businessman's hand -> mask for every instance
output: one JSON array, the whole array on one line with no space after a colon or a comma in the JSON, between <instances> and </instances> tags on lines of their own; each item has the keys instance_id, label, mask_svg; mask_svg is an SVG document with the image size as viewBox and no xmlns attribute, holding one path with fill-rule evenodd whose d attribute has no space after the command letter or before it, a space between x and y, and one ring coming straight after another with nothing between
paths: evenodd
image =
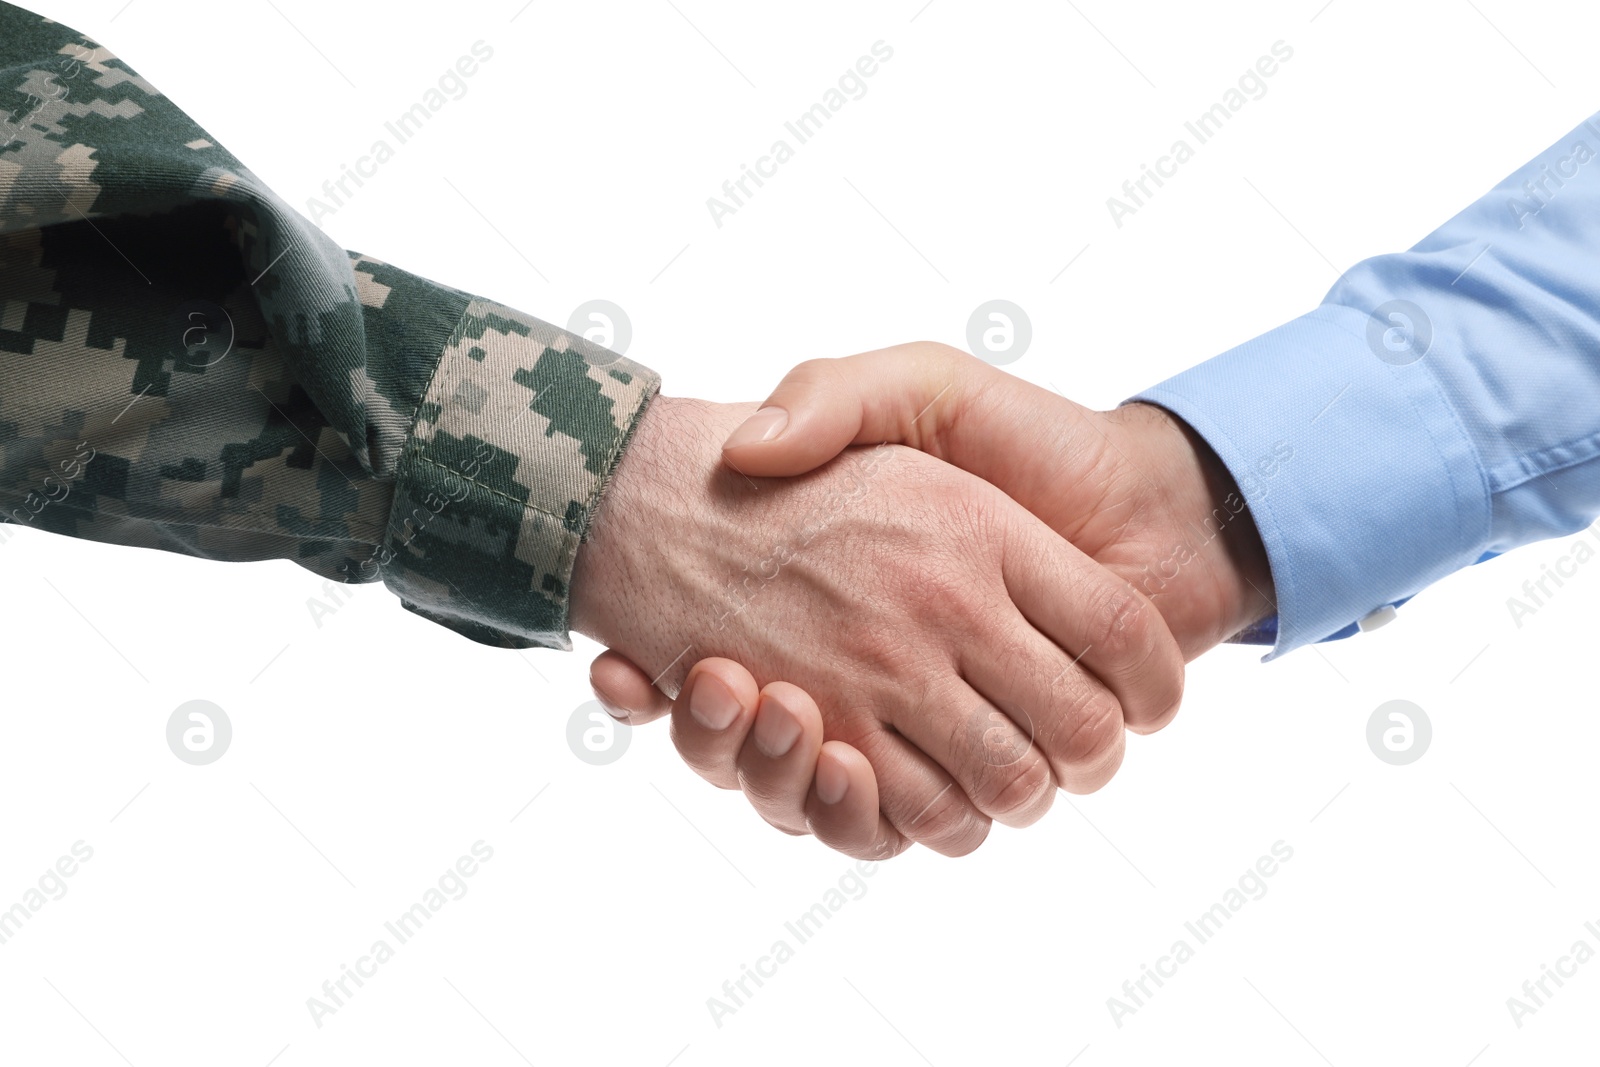
<instances>
[{"instance_id":1,"label":"businessman's hand","mask_svg":"<svg viewBox=\"0 0 1600 1067\"><path fill-rule=\"evenodd\" d=\"M904 442L985 478L1152 599L1189 660L1272 612L1270 571L1251 516L1231 476L1209 448L1182 423L1159 408L1137 404L1106 412L1092 411L946 346L921 342L839 360L814 360L794 368L758 413L730 437L723 450L729 465L751 474L784 475L807 471L853 444ZM809 779L796 793L768 782L743 733L735 731L712 742L676 727L682 713L674 708L675 740L687 760L718 785L742 782L758 811L781 827L797 808L806 811L810 827L829 845L857 855L871 850L876 828L849 803L821 805ZM591 678L599 697L634 723L667 713L671 701L649 688L649 678L613 650L596 659ZM825 797L861 796L871 785L871 769L845 746L828 745L816 753L816 775ZM704 664L730 685L741 685L741 669L734 663ZM1138 732L1159 728L1164 719L1128 722Z\"/></svg>"},{"instance_id":2,"label":"businessman's hand","mask_svg":"<svg viewBox=\"0 0 1600 1067\"><path fill-rule=\"evenodd\" d=\"M1058 787L1097 789L1121 763L1124 721L1152 727L1171 718L1181 694L1183 657L1160 615L1145 597L1062 539L993 486L919 452L896 446L851 451L800 477L756 481L723 463L721 444L754 408L662 397L643 416L578 555L572 589L572 627L624 653L667 693L677 694L695 660L721 656L747 666L761 683L783 680L804 688L823 707L820 722L794 713L754 735L774 761L821 745L821 732L858 750L874 770L887 830L955 855L981 844L991 818L1022 825L1041 816ZM754 698L701 671L688 689L680 731L686 753L719 752L717 738L747 730ZM733 785L732 767L695 763L698 771L723 785Z\"/></svg>"},{"instance_id":3,"label":"businessman's hand","mask_svg":"<svg viewBox=\"0 0 1600 1067\"><path fill-rule=\"evenodd\" d=\"M1163 409L1139 403L1104 412L1088 409L946 345L923 341L850 357L809 361L794 367L760 410L723 445L726 462L750 475L777 476L804 473L853 444L901 443L938 457L995 485L1089 555L1135 585L1158 605L1189 660L1272 612L1271 576L1257 530L1234 479L1203 440Z\"/></svg>"}]
</instances>

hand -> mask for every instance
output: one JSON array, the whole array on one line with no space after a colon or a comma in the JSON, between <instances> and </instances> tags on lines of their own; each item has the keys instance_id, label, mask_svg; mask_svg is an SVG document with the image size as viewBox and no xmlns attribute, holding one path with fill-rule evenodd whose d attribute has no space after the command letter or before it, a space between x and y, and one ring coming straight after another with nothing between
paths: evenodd
<instances>
[{"instance_id":1,"label":"hand","mask_svg":"<svg viewBox=\"0 0 1600 1067\"><path fill-rule=\"evenodd\" d=\"M1044 814L1058 785L1082 791L1099 787L1121 763L1124 722L1153 725L1171 718L1181 694L1182 655L1151 602L1064 541L991 485L917 452L899 447L852 451L803 476L757 483L723 464L720 443L754 408L661 397L643 415L577 557L572 590L572 626L624 654L666 693L688 695L679 732L742 734L755 710L753 693L735 693L710 671L687 678L694 660L722 656L752 668L754 682L792 681L820 701L826 737L846 742L872 764L887 830L952 855L981 844L991 818L1022 826ZM732 758L695 768L723 786L738 781ZM768 816L794 832L805 831L805 812L786 808ZM805 724L796 716L785 733L797 738Z\"/></svg>"},{"instance_id":2,"label":"hand","mask_svg":"<svg viewBox=\"0 0 1600 1067\"><path fill-rule=\"evenodd\" d=\"M947 345L914 343L838 360L811 360L793 369L761 408L785 411L782 430L773 435L775 416L762 414L724 443L728 464L751 475L780 476L808 472L851 444L903 442L993 483L1091 556L1147 593L1162 611L1189 660L1272 612L1271 577L1259 536L1232 477L1203 440L1161 408L1139 403L1100 413L1020 379Z\"/></svg>"},{"instance_id":3,"label":"hand","mask_svg":"<svg viewBox=\"0 0 1600 1067\"><path fill-rule=\"evenodd\" d=\"M728 659L712 657L696 663L678 698L670 703L673 736L681 754L704 775L729 771L732 779L720 784L743 789L751 804L771 823L789 834L813 833L823 844L857 858L879 860L893 857L911 843L881 812L878 780L866 758L855 747L838 740L826 740L822 711L807 692L786 682L773 682L761 688L746 668ZM705 730L690 710L687 694L706 682L707 675L734 696L739 711L729 726L719 731ZM774 738L781 742L792 735L797 739L785 753L775 757Z\"/></svg>"},{"instance_id":4,"label":"hand","mask_svg":"<svg viewBox=\"0 0 1600 1067\"><path fill-rule=\"evenodd\" d=\"M844 359L809 361L792 370L757 415L725 442L727 463L750 474L783 475L807 471L852 444L903 441L994 483L1083 550L1147 594L1164 616L1188 660L1272 612L1271 576L1258 534L1232 477L1202 439L1160 408L1135 403L1110 412L1094 412L943 345L921 342ZM596 660L591 679L601 701L640 722L664 713L669 703L627 659L610 651ZM712 781L725 784L734 768L674 734L686 758ZM842 836L833 825L827 843L860 838L860 826ZM850 761L851 773L871 775L863 763ZM1163 724L1130 722L1140 732Z\"/></svg>"}]
</instances>

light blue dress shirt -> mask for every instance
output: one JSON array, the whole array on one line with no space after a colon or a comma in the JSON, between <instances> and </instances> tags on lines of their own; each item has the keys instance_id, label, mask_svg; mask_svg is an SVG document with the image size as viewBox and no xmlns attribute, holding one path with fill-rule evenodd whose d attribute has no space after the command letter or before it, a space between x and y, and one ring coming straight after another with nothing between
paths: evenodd
<instances>
[{"instance_id":1,"label":"light blue dress shirt","mask_svg":"<svg viewBox=\"0 0 1600 1067\"><path fill-rule=\"evenodd\" d=\"M1184 420L1209 443L1237 480L1261 534L1274 578L1277 615L1237 640L1274 644L1267 661L1304 644L1355 633L1358 619L1404 600L1454 571L1521 545L1578 531L1600 514L1600 118L1597 113L1409 250L1366 260L1349 269L1315 310L1130 398L1164 407Z\"/></svg>"}]
</instances>

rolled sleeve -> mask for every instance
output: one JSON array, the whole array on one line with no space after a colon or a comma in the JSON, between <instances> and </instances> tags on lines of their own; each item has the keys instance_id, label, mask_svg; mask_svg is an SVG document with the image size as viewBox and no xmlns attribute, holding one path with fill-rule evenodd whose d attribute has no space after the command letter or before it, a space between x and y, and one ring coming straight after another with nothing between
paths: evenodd
<instances>
[{"instance_id":1,"label":"rolled sleeve","mask_svg":"<svg viewBox=\"0 0 1600 1067\"><path fill-rule=\"evenodd\" d=\"M605 486L636 423L660 385L656 373L538 319L488 301L473 300L445 345L397 467L395 499L382 554L382 578L408 609L478 641L505 647L571 648L567 625L570 580L577 549Z\"/></svg>"}]
</instances>

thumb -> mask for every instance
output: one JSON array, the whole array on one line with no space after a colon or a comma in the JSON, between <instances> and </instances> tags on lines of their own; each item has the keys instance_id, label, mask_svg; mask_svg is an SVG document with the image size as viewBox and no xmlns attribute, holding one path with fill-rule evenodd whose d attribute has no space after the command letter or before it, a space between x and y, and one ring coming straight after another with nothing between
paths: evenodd
<instances>
[{"instance_id":1,"label":"thumb","mask_svg":"<svg viewBox=\"0 0 1600 1067\"><path fill-rule=\"evenodd\" d=\"M791 370L763 405L732 433L723 445L724 460L735 469L754 476L792 476L818 468L852 445L890 442L934 452L941 428L950 425L962 405L980 392L998 372L971 356L945 345L922 342L902 345L839 359L810 359Z\"/></svg>"},{"instance_id":2,"label":"thumb","mask_svg":"<svg viewBox=\"0 0 1600 1067\"><path fill-rule=\"evenodd\" d=\"M591 688L603 706L616 718L631 725L640 725L661 717L671 710L671 699L655 687L649 675L641 668L619 653L608 649L600 654L592 663L590 671Z\"/></svg>"}]
</instances>

